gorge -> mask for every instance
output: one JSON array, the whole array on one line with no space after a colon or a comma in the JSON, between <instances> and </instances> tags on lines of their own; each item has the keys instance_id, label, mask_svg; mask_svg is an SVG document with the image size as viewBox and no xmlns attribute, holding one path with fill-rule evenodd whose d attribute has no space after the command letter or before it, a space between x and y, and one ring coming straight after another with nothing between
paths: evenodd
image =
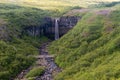
<instances>
[{"instance_id":1,"label":"gorge","mask_svg":"<svg viewBox=\"0 0 120 80\"><path fill-rule=\"evenodd\" d=\"M54 18L49 18L47 17L43 19L45 23L39 27L35 27L27 28L25 29L28 35L31 36L42 36L42 35L46 36L50 39L57 40L62 36L65 34L77 24L78 20L80 20L80 17L70 16L72 17L68 17ZM55 63L54 58L56 57L54 57L50 54L49 54L47 50L48 44L51 42L46 42L44 43L40 46L39 56L38 54L36 58L37 59L35 64L33 65L35 66L31 66L24 70L22 70L22 73L21 71L14 80L20 79L18 80L20 80L28 78L28 77L25 76L28 75L29 75L30 71L35 68L42 67L46 68L45 69L43 73L42 71L42 74L38 76L32 78L35 80L53 80L54 76L61 72L61 68Z\"/></svg>"},{"instance_id":2,"label":"gorge","mask_svg":"<svg viewBox=\"0 0 120 80\"><path fill-rule=\"evenodd\" d=\"M92 0L35 0L0 0L0 80L120 80L120 4L119 0L115 0L119 2L116 2L113 0L98 0L100 1Z\"/></svg>"},{"instance_id":3,"label":"gorge","mask_svg":"<svg viewBox=\"0 0 120 80\"><path fill-rule=\"evenodd\" d=\"M55 39L55 40L67 33L68 31L74 27L81 18L82 17L72 16L65 16L61 17L59 19L57 18L58 19L54 18L46 17L43 19L43 23L39 26L29 26L24 29L24 31L27 35L34 36L42 36L43 35L53 40ZM58 35L59 33L59 37Z\"/></svg>"}]
</instances>

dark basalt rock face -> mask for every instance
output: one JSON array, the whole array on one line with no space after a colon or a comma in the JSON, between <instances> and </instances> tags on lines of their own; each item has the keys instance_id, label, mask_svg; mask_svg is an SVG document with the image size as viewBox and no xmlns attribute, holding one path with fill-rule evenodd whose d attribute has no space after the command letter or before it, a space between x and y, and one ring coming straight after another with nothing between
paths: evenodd
<instances>
[{"instance_id":1,"label":"dark basalt rock face","mask_svg":"<svg viewBox=\"0 0 120 80\"><path fill-rule=\"evenodd\" d=\"M65 34L72 28L77 24L78 20L80 20L81 17L73 16L71 16L67 17L69 16L65 16L60 18L58 24L59 22L59 30L60 34L59 32L60 36L61 36Z\"/></svg>"},{"instance_id":2,"label":"dark basalt rock face","mask_svg":"<svg viewBox=\"0 0 120 80\"><path fill-rule=\"evenodd\" d=\"M69 27L70 28L75 26L80 18L80 17L73 16L69 17L68 16L64 17L61 17L59 20L59 26L62 27Z\"/></svg>"},{"instance_id":3,"label":"dark basalt rock face","mask_svg":"<svg viewBox=\"0 0 120 80\"><path fill-rule=\"evenodd\" d=\"M25 31L28 35L33 36L39 36L43 35L46 36L51 39L54 39L55 31L55 19L48 17L47 17L43 19L43 23L39 26L30 26L25 28ZM80 20L81 17L72 16L68 17L67 16L59 18L58 22L59 28L59 35L61 36L65 34L72 28L77 24L78 20Z\"/></svg>"},{"instance_id":4,"label":"dark basalt rock face","mask_svg":"<svg viewBox=\"0 0 120 80\"><path fill-rule=\"evenodd\" d=\"M49 17L45 17L47 18L44 18L44 24L40 26L43 28L43 35L47 36L49 38L54 39L55 29L54 25L55 27L55 20Z\"/></svg>"},{"instance_id":5,"label":"dark basalt rock face","mask_svg":"<svg viewBox=\"0 0 120 80\"><path fill-rule=\"evenodd\" d=\"M37 26L29 26L24 28L23 34L26 34L30 36L39 36L43 35L49 37L50 39L52 34L53 36L54 32L54 20L51 19L53 18L47 17L42 20L43 22L41 25Z\"/></svg>"}]
</instances>

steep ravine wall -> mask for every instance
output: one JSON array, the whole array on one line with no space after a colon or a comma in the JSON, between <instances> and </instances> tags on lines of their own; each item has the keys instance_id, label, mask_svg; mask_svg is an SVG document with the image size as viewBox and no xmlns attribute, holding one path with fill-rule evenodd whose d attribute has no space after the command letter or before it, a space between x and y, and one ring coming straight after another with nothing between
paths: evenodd
<instances>
[{"instance_id":1,"label":"steep ravine wall","mask_svg":"<svg viewBox=\"0 0 120 80\"><path fill-rule=\"evenodd\" d=\"M65 34L77 24L78 20L82 19L80 18L82 17L72 16L71 17L65 16L67 17L62 17L60 18L58 24L59 22L59 28L60 36L64 35Z\"/></svg>"},{"instance_id":2,"label":"steep ravine wall","mask_svg":"<svg viewBox=\"0 0 120 80\"><path fill-rule=\"evenodd\" d=\"M39 36L43 35L46 36L51 39L54 39L55 31L55 19L54 18L46 17L43 19L43 24L42 24L39 26L30 26L25 28L25 31L28 35L33 36ZM72 16L67 17L69 16L63 16L65 17L60 17L58 21L59 31L59 36L63 36L65 34L72 28L77 24L78 20L82 19L80 18L82 17Z\"/></svg>"}]
</instances>

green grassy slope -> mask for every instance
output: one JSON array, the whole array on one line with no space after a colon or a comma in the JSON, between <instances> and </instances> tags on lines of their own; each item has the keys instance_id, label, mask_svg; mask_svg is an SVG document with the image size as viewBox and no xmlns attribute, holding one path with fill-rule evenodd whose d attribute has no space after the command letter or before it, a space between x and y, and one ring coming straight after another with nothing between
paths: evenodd
<instances>
[{"instance_id":1,"label":"green grassy slope","mask_svg":"<svg viewBox=\"0 0 120 80\"><path fill-rule=\"evenodd\" d=\"M29 80L34 80L35 77L43 74L44 70L44 68L39 67L35 67L31 70L30 71L25 77Z\"/></svg>"},{"instance_id":2,"label":"green grassy slope","mask_svg":"<svg viewBox=\"0 0 120 80\"><path fill-rule=\"evenodd\" d=\"M55 14L51 11L43 10L35 8L24 7L10 4L1 4L0 2L0 30L1 28L0 35L0 69L0 80L7 80L17 77L15 76L23 70L27 68L31 65L32 65L35 60L33 57L33 56L38 54L39 53L38 49L41 43L47 41L47 38L43 37L39 38L41 37L34 38L36 37L25 36L27 35L21 33L24 29L25 27L34 26L40 26L38 25L42 24L42 19L46 16L52 16L49 14ZM4 36L1 38L2 35L6 35L8 36Z\"/></svg>"},{"instance_id":3,"label":"green grassy slope","mask_svg":"<svg viewBox=\"0 0 120 80\"><path fill-rule=\"evenodd\" d=\"M10 4L0 4L0 21L3 21L0 23L7 22L3 24L6 26L7 26L8 30L10 31L10 35L13 36L14 34L18 35L16 34L20 34L23 28L31 26L39 26L42 22L42 18L44 18L46 16L51 16L49 15L53 13L49 11L40 10L42 9L32 8L19 6Z\"/></svg>"},{"instance_id":4,"label":"green grassy slope","mask_svg":"<svg viewBox=\"0 0 120 80\"><path fill-rule=\"evenodd\" d=\"M90 10L90 12L86 13L75 27L69 32L65 35L59 40L52 43L49 48L49 52L52 54L56 54L56 63L64 70L57 76L56 76L55 80L120 80L120 36L120 10L118 7L119 5L116 6L111 8Z\"/></svg>"},{"instance_id":5,"label":"green grassy slope","mask_svg":"<svg viewBox=\"0 0 120 80\"><path fill-rule=\"evenodd\" d=\"M72 0L0 0L0 3L9 3L25 6L34 7L43 9L56 10L57 9L61 11L62 10L66 7L75 6L88 7L88 6L93 4L97 4L101 2L107 2L118 1L120 0L97 0L99 1L95 0L74 0L76 1Z\"/></svg>"},{"instance_id":6,"label":"green grassy slope","mask_svg":"<svg viewBox=\"0 0 120 80\"><path fill-rule=\"evenodd\" d=\"M57 17L62 15L67 11L73 8L70 7L64 8L64 10L60 12L56 10L56 11L47 10L43 10L38 8L32 7L21 6L14 4L0 3L0 26L2 26L6 28L6 32L1 32L4 34L8 37L12 37L21 36L21 32L22 32L24 28L29 27L40 26L43 22L44 24L43 19L45 17Z\"/></svg>"},{"instance_id":7,"label":"green grassy slope","mask_svg":"<svg viewBox=\"0 0 120 80\"><path fill-rule=\"evenodd\" d=\"M34 63L36 59L33 57L39 54L39 52L38 48L40 45L42 43L47 41L47 39L42 37L43 38L34 39L34 36L33 38L31 37L25 37L21 39L19 38L15 38L11 40L13 41L6 41L0 40L0 80L5 80L14 79L18 73L19 73L23 70L24 70L30 66Z\"/></svg>"},{"instance_id":8,"label":"green grassy slope","mask_svg":"<svg viewBox=\"0 0 120 80\"><path fill-rule=\"evenodd\" d=\"M44 41L47 41L49 39L45 38L45 37L39 38L38 36L36 39L35 37L26 36L21 33L25 27L29 27L29 26L39 26L40 24L42 24L42 20L46 16L58 17L58 16L61 16L63 13L65 13L66 11L70 10L73 6L76 6L76 3L73 3L73 1L71 0L68 2L68 0L65 1L65 0L60 0L60 1L57 1L57 0L0 0L0 29L3 29L0 31L0 37L2 34L5 34L6 37L8 38L4 40L0 39L0 79L2 79L2 80L7 80L15 77L18 73L20 73L22 69L22 70L30 66L35 60L33 57L29 57L29 55L35 55L38 54L38 49L37 48L40 46L41 43L43 43ZM68 51L72 52L73 51L73 53L71 55L68 56L68 58L65 59L67 59L64 63L60 63L60 65L61 67L65 68L65 67L69 67L72 64L72 62L68 62L68 63L66 62L67 60L70 60L71 61L72 59L70 57L73 55L76 55L77 54L77 50L76 49L77 46L80 46L77 43L79 43L79 41L77 39L80 39L79 36L75 38L76 39L75 42L70 40L76 35L79 34L79 30L77 34L74 31L73 32L75 35L73 36L73 35L71 35L71 32L68 34L68 36L71 35L71 39L69 40L69 38L68 39L66 39L66 42L63 44L63 46L66 45L65 47L67 46L71 47L71 48L66 48L65 50L64 49L62 49L62 46L58 46L61 47L60 50L62 51L60 53L62 53L63 50L63 53L65 53L66 50L66 54ZM59 65L59 61L61 61L60 58L63 58L65 54L57 58L57 60L56 60ZM88 45L88 43L85 42L82 44L84 46ZM85 6L86 6L90 4L88 3L89 1L86 0L87 3L89 4L85 4ZM93 38L95 37L95 38L101 35L99 33L98 36L95 37L95 35L93 36ZM63 39L59 40L64 42L64 36ZM96 3L96 2L92 2L92 1L90 3ZM80 6L84 6L81 3ZM116 8L119 8L119 6L116 6ZM69 41L73 43L69 44ZM72 49L72 47L75 47L75 51L74 48ZM74 51L76 52L76 54L74 54ZM80 0L75 1L79 3L78 1ZM85 23L83 19L83 23ZM80 30L76 27L76 29ZM79 52L79 48L77 48ZM107 1L107 0L104 0L104 1ZM88 14L88 16L91 16ZM7 29L6 31L5 29ZM1 32L3 33L1 34ZM60 49L58 48L58 50ZM66 70L66 72L68 71ZM68 43L67 40L68 40Z\"/></svg>"},{"instance_id":9,"label":"green grassy slope","mask_svg":"<svg viewBox=\"0 0 120 80\"><path fill-rule=\"evenodd\" d=\"M27 36L26 35L22 33L26 27L38 26L38 27L44 22L42 21L44 17L52 17L61 16L64 12L67 9L72 9L70 8L64 8L64 10L61 12L50 10L43 10L39 8L35 7L32 7L32 5L28 6L26 6L27 4L26 2L24 5L20 4L16 2L15 3L11 3L7 0L5 3L5 0L0 0L0 79L5 80L11 79L16 77L15 76L23 70L27 68L34 63L35 59L34 60L33 56L38 54L39 53L37 48L39 48L40 44L47 41L48 39L44 37L40 36L35 37ZM28 57L29 55L33 55L32 57Z\"/></svg>"},{"instance_id":10,"label":"green grassy slope","mask_svg":"<svg viewBox=\"0 0 120 80\"><path fill-rule=\"evenodd\" d=\"M30 45L30 43L26 43L25 41L17 39L18 40L13 40L13 41L9 43L3 42L5 41L0 41L0 79L2 80L6 80L14 78L16 75L17 74L22 70L28 67L33 63L35 59L34 58L29 56L28 58L28 55L37 55L38 53L37 47L36 49L33 45Z\"/></svg>"}]
</instances>

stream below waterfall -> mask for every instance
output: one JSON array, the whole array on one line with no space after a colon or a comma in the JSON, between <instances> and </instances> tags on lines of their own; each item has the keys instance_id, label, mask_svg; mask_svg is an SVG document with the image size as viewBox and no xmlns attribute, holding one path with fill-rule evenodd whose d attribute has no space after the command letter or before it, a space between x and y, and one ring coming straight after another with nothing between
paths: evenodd
<instances>
[{"instance_id":1,"label":"stream below waterfall","mask_svg":"<svg viewBox=\"0 0 120 80\"><path fill-rule=\"evenodd\" d=\"M54 80L53 77L59 73L60 71L61 73L61 69L55 64L54 60L54 56L50 55L49 54L46 48L47 48L47 47L49 43L43 43L40 48L40 53L37 57L36 66L39 67L45 67L44 73L42 75L36 76L34 80ZM32 66L30 67L26 70L22 71L17 77L18 78L14 80L27 80L25 77L26 74L30 72L29 71L34 67Z\"/></svg>"},{"instance_id":2,"label":"stream below waterfall","mask_svg":"<svg viewBox=\"0 0 120 80\"><path fill-rule=\"evenodd\" d=\"M45 66L46 69L45 70L44 74L42 74L42 75L37 77L36 80L53 80L53 76L59 73L60 71L61 73L61 69L56 65L54 61L54 57L48 54L48 51L46 49L48 45L48 43L45 43L41 46L40 51L40 55L45 55L43 56L45 57L40 59L42 60L43 59L44 61L45 62L40 65L44 66ZM43 64L44 65L42 65L42 64Z\"/></svg>"}]
</instances>

